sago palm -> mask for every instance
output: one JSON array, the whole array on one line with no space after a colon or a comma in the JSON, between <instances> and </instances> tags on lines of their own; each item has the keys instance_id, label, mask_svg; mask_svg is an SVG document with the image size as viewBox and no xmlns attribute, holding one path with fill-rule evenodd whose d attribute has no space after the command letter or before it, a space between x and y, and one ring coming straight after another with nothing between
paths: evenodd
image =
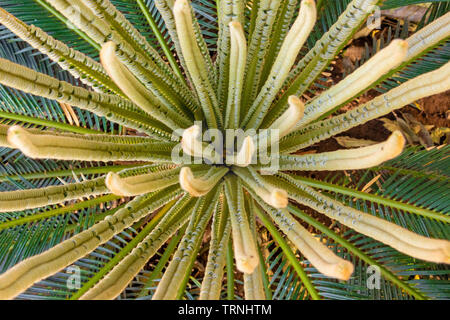
<instances>
[{"instance_id":1,"label":"sago palm","mask_svg":"<svg viewBox=\"0 0 450 320\"><path fill-rule=\"evenodd\" d=\"M0 275L0 297L97 299L132 298L174 299L179 298L221 299L225 294L222 288L226 268L227 296L233 298L242 272L245 299L292 298L362 298L366 292L367 266L375 266L384 280L381 298L413 298L442 297L445 291L434 289L442 285L450 258L448 203L448 148L408 151L399 158L406 141L397 130L384 142L360 148L318 153L300 153L305 148L419 100L450 89L449 47L450 17L447 4L435 3L411 37L393 40L392 35L355 70L334 86L323 85L326 70L382 1L244 0L197 1L179 0L130 1L88 0L29 0L20 2L1 0L0 22L4 25L0 65L1 101L2 189L0 196L0 260L4 273ZM384 91L374 99L342 113L335 111L373 88ZM202 279L189 276L203 247L209 251ZM307 177L307 172L333 171L331 182ZM11 32L32 47L11 40ZM310 207L320 214L304 213L301 206ZM393 8L402 1L385 1ZM78 274L79 286L70 285ZM426 178L428 189L420 188ZM280 297L280 290L291 292ZM349 172L345 177L335 171Z\"/></svg>"}]
</instances>

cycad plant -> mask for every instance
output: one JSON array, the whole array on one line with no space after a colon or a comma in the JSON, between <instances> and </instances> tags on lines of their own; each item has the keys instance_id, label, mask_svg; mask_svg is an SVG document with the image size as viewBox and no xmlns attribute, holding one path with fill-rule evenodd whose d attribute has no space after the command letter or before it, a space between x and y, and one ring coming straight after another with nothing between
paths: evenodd
<instances>
[{"instance_id":1,"label":"cycad plant","mask_svg":"<svg viewBox=\"0 0 450 320\"><path fill-rule=\"evenodd\" d=\"M450 15L447 4L435 3L411 37L390 36L362 65L334 86L324 85L323 78L332 63L382 1L244 0L194 1L182 0L34 0L21 1L1 0L0 22L4 25L0 66L2 105L0 135L3 174L0 197L0 268L0 297L96 299L133 298L173 299L186 297L204 299L235 298L242 274L245 299L270 299L284 290L284 297L312 299L349 297L364 297L368 265L376 267L384 280L381 298L413 298L442 297L446 288L439 290L450 259L448 203L448 148L429 150L408 149L398 160L406 141L397 130L384 142L360 148L318 153L300 153L305 148L424 98L450 89L449 47ZM374 87L383 92L377 98L342 113L335 111ZM190 275L204 249L209 250L202 280ZM309 177L307 172L331 171L329 182ZM427 178L428 189L438 191L437 196L420 187ZM380 182L395 192L384 196ZM11 40L11 32L30 45ZM305 206L313 209L309 215L300 209ZM403 1L387 1L392 8ZM222 289L226 273L227 293ZM349 180L357 180L355 188L350 186ZM44 31L51 30L55 38Z\"/></svg>"}]
</instances>

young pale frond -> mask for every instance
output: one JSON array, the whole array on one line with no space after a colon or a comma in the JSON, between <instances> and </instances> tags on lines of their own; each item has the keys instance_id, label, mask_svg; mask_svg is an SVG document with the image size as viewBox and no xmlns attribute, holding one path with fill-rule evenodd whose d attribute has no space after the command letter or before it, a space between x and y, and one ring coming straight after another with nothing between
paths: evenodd
<instances>
[{"instance_id":1,"label":"young pale frond","mask_svg":"<svg viewBox=\"0 0 450 320\"><path fill-rule=\"evenodd\" d=\"M301 121L297 123L296 128L301 127L316 119L321 115L344 103L369 87L381 77L404 62L408 52L408 42L403 40L393 40L391 44L379 52L363 65L337 84L323 93L313 101L307 104L304 117Z\"/></svg>"},{"instance_id":2,"label":"young pale frond","mask_svg":"<svg viewBox=\"0 0 450 320\"><path fill-rule=\"evenodd\" d=\"M250 229L249 217L245 211L242 187L239 180L234 177L230 177L225 180L225 194L229 205L233 239L234 253L238 270L244 273L251 274L259 264L258 254L257 252L256 243Z\"/></svg>"},{"instance_id":3,"label":"young pale frond","mask_svg":"<svg viewBox=\"0 0 450 320\"><path fill-rule=\"evenodd\" d=\"M108 173L105 179L105 184L107 187L113 194L123 196L134 196L157 191L178 183L178 177L180 173L180 168L176 168L162 171L126 177L122 177L118 174L113 172Z\"/></svg>"},{"instance_id":4,"label":"young pale frond","mask_svg":"<svg viewBox=\"0 0 450 320\"><path fill-rule=\"evenodd\" d=\"M254 271L253 273L249 274L244 273L244 296L246 300L265 300L266 298L263 281L262 267L260 264ZM252 232L254 240L257 244L256 222L255 219L251 219L252 214L254 214L254 205L251 200L247 201L248 207L245 207L248 209L247 212L249 215L250 228Z\"/></svg>"},{"instance_id":5,"label":"young pale frond","mask_svg":"<svg viewBox=\"0 0 450 320\"><path fill-rule=\"evenodd\" d=\"M47 55L64 69L69 71L74 77L78 78L84 83L99 91L110 90L122 96L122 94L119 88L109 79L107 74L101 65L96 61L80 52L69 47L62 42L55 39L46 33L41 29L32 25L29 26L0 7L0 23L16 34L18 37L27 42L36 49Z\"/></svg>"},{"instance_id":6,"label":"young pale frond","mask_svg":"<svg viewBox=\"0 0 450 320\"><path fill-rule=\"evenodd\" d=\"M331 277L343 280L348 280L352 274L354 269L353 264L338 257L328 248L297 222L289 213L286 209L275 209L267 205L260 197L255 194L256 198L255 198L259 203L277 224L280 228L311 263L322 273Z\"/></svg>"},{"instance_id":7,"label":"young pale frond","mask_svg":"<svg viewBox=\"0 0 450 320\"><path fill-rule=\"evenodd\" d=\"M228 168L222 167L212 167L204 176L199 178L195 178L192 170L188 167L184 167L180 169L179 181L181 188L191 195L193 197L200 197L205 195L215 187L216 185L228 171Z\"/></svg>"},{"instance_id":8,"label":"young pale frond","mask_svg":"<svg viewBox=\"0 0 450 320\"><path fill-rule=\"evenodd\" d=\"M387 114L392 111L400 108L432 94L436 94L444 92L450 89L450 63L447 63L440 68L434 71L422 75L406 82L394 89L354 109L348 111L342 114L307 126L297 130L286 136L280 143L280 152L285 153L290 153L318 142L379 117Z\"/></svg>"},{"instance_id":9,"label":"young pale frond","mask_svg":"<svg viewBox=\"0 0 450 320\"><path fill-rule=\"evenodd\" d=\"M188 70L186 62L184 57L182 53L180 42L176 28L176 26L173 9L175 2L174 0L155 0L154 3L164 21L165 26L175 47L175 50L180 61L181 66L184 70ZM197 43L204 58L207 64L207 67L211 74L209 76L210 80L216 79L216 70L212 66L212 60L205 42L205 40L201 34L201 30L198 22L195 20L193 25ZM187 80L192 83L192 78L188 72L187 75ZM197 115L201 117L201 112Z\"/></svg>"},{"instance_id":10,"label":"young pale frond","mask_svg":"<svg viewBox=\"0 0 450 320\"><path fill-rule=\"evenodd\" d=\"M247 170L239 168L233 168L233 172L239 176L247 185L251 187L254 192L265 202L271 206L278 209L286 208L289 200L287 192L285 190L275 187L272 185L264 182L259 174L251 168L247 169Z\"/></svg>"},{"instance_id":11,"label":"young pale frond","mask_svg":"<svg viewBox=\"0 0 450 320\"><path fill-rule=\"evenodd\" d=\"M87 196L93 196L108 193L108 189L107 189L103 178L97 178L86 181L56 186L50 186L43 188L0 192L0 212L6 212L32 209L54 204L63 203L63 202L78 199Z\"/></svg>"},{"instance_id":12,"label":"young pale frond","mask_svg":"<svg viewBox=\"0 0 450 320\"><path fill-rule=\"evenodd\" d=\"M108 0L82 0L83 3L100 19L104 20L109 24L111 29L115 29L125 41L132 45L135 50L140 52L142 55L147 56L160 68L162 72L173 77L172 71L168 65L157 52L157 50L150 45L145 37L135 28L131 22L127 20L123 14Z\"/></svg>"},{"instance_id":13,"label":"young pale frond","mask_svg":"<svg viewBox=\"0 0 450 320\"><path fill-rule=\"evenodd\" d=\"M428 25L421 29L406 40L409 46L407 60L410 60L422 54L426 50L444 40L450 36L450 12L432 22Z\"/></svg>"},{"instance_id":14,"label":"young pale frond","mask_svg":"<svg viewBox=\"0 0 450 320\"><path fill-rule=\"evenodd\" d=\"M288 100L289 107L269 128L269 130L279 130L279 137L280 139L291 132L304 116L305 108L304 104L298 97L294 96L290 96Z\"/></svg>"},{"instance_id":15,"label":"young pale frond","mask_svg":"<svg viewBox=\"0 0 450 320\"><path fill-rule=\"evenodd\" d=\"M233 34L235 27L244 25L245 21L245 14L244 16L245 4L243 1L235 0L226 0L218 3L218 17L219 30L217 42L217 46L218 54L215 62L218 72L221 76L217 80L217 95L221 106L227 99L227 88L230 90L233 75L233 70L236 66L233 54L236 48L234 41L238 40L243 41L241 39L236 39L236 34ZM244 67L245 69L246 55L241 53L240 57L243 61ZM228 92L228 104L230 97L230 91ZM246 43L245 37L244 35L243 42ZM242 82L239 86L243 86ZM240 94L236 97L240 98Z\"/></svg>"},{"instance_id":16,"label":"young pale frond","mask_svg":"<svg viewBox=\"0 0 450 320\"><path fill-rule=\"evenodd\" d=\"M385 142L361 148L321 153L310 155L302 155L280 156L280 166L281 170L295 170L318 171L345 170L353 170L369 168L394 158L398 156L403 150L405 143L405 139L400 131L395 131Z\"/></svg>"},{"instance_id":17,"label":"young pale frond","mask_svg":"<svg viewBox=\"0 0 450 320\"><path fill-rule=\"evenodd\" d=\"M274 27L278 10L281 4L282 0L262 0L252 9L254 16L254 20L251 29L252 30L251 35L248 40L248 49L246 69L246 79L243 92L242 101L242 109L241 118L244 119L248 113L248 109L253 103L258 94L259 83L262 75L264 60L270 47L270 36Z\"/></svg>"},{"instance_id":18,"label":"young pale frond","mask_svg":"<svg viewBox=\"0 0 450 320\"><path fill-rule=\"evenodd\" d=\"M129 101L115 95L93 92L70 84L18 64L13 63L5 59L0 59L0 83L23 91L32 94L55 100L59 102L75 106L105 117L112 121L137 130L140 130L155 138L169 140L171 136L169 128L148 116L135 105Z\"/></svg>"},{"instance_id":19,"label":"young pale frond","mask_svg":"<svg viewBox=\"0 0 450 320\"><path fill-rule=\"evenodd\" d=\"M67 160L98 161L106 162L113 161L126 161L133 160L163 162L171 162L170 152L175 144L168 142L144 143L134 144L114 142L109 142L100 135L62 135L51 132L45 132L29 131L19 126L11 126L7 133L7 139L11 147L19 149L26 155L31 158L41 158Z\"/></svg>"},{"instance_id":20,"label":"young pale frond","mask_svg":"<svg viewBox=\"0 0 450 320\"><path fill-rule=\"evenodd\" d=\"M173 258L163 276L153 296L153 300L158 299L173 300L180 296L180 288L188 277L195 261L196 256L200 248L199 245L204 231L215 210L217 210L217 201L222 188L222 183L205 197L198 200L201 206L196 208L192 215L185 234Z\"/></svg>"},{"instance_id":21,"label":"young pale frond","mask_svg":"<svg viewBox=\"0 0 450 320\"><path fill-rule=\"evenodd\" d=\"M241 23L235 21L229 22L230 36L230 46L229 71L228 76L229 80L228 91L228 97L225 118L225 127L234 129L239 127L241 110L240 110L242 91L244 83L245 71L245 66L247 55L247 45L244 31Z\"/></svg>"},{"instance_id":22,"label":"young pale frond","mask_svg":"<svg viewBox=\"0 0 450 320\"><path fill-rule=\"evenodd\" d=\"M222 199L220 199L219 206L214 215L211 230L211 236L210 247L208 255L208 259L205 270L205 275L202 282L199 299L202 300L216 300L220 299L221 289L227 255L226 251L231 231L231 223L227 203L222 194Z\"/></svg>"},{"instance_id":23,"label":"young pale frond","mask_svg":"<svg viewBox=\"0 0 450 320\"><path fill-rule=\"evenodd\" d=\"M179 188L172 188L172 190L167 189L158 193L145 195L137 198L130 202L122 209L121 209L101 222L41 254L23 261L7 271L0 276L0 299L10 299L16 296L35 283L55 273L79 259L110 239L117 234L138 221L148 213L162 206L166 201L171 200L180 194Z\"/></svg>"},{"instance_id":24,"label":"young pale frond","mask_svg":"<svg viewBox=\"0 0 450 320\"><path fill-rule=\"evenodd\" d=\"M353 229L390 246L406 254L416 258L437 263L449 263L450 251L450 241L446 240L428 238L414 233L395 224L344 205L339 202L312 189L291 177L286 174L279 174L282 178L290 183L291 185L282 184L287 188L291 197L300 203L303 203Z\"/></svg>"},{"instance_id":25,"label":"young pale frond","mask_svg":"<svg viewBox=\"0 0 450 320\"><path fill-rule=\"evenodd\" d=\"M153 256L160 247L180 228L184 225L197 207L194 207L194 203L187 194L185 195L176 202L176 203L162 219L151 233L147 236L134 248L132 252L123 259L115 266L113 270L102 279L93 287L80 297L83 300L98 300L113 299L119 295L125 288L128 284L147 262L149 258Z\"/></svg>"},{"instance_id":26,"label":"young pale frond","mask_svg":"<svg viewBox=\"0 0 450 320\"><path fill-rule=\"evenodd\" d=\"M205 143L201 141L202 135L201 127L197 125L193 125L183 131L181 142L181 146L184 153L195 158L205 159L207 161L211 164L220 163L222 162L222 158L220 154L215 151L212 146Z\"/></svg>"},{"instance_id":27,"label":"young pale frond","mask_svg":"<svg viewBox=\"0 0 450 320\"><path fill-rule=\"evenodd\" d=\"M119 60L116 55L116 44L110 41L104 44L100 53L100 57L102 64L110 76L120 89L126 93L127 97L144 111L166 125L173 130L190 126L191 121L173 110L165 108L153 94L143 86L140 82Z\"/></svg>"},{"instance_id":28,"label":"young pale frond","mask_svg":"<svg viewBox=\"0 0 450 320\"><path fill-rule=\"evenodd\" d=\"M189 110L195 110L197 104L194 97L186 87L184 83L180 83L180 79L170 72L167 65L162 69L160 65L160 58L153 55L149 55L150 50L145 50L145 53L140 50L134 48L134 42L129 33L133 30L119 25L113 25L114 18L110 20L104 18L84 3L78 0L49 0L48 2L64 15L70 22L85 33L100 46L108 41L112 41L118 45L117 54L120 60L130 71L139 80L158 98L161 104L185 114L186 118L190 116Z\"/></svg>"},{"instance_id":29,"label":"young pale frond","mask_svg":"<svg viewBox=\"0 0 450 320\"><path fill-rule=\"evenodd\" d=\"M256 151L255 145L252 137L248 136L244 140L240 149L236 155L231 157L232 159L231 165L232 164L233 164L240 167L245 167L249 166L252 162L253 157Z\"/></svg>"},{"instance_id":30,"label":"young pale frond","mask_svg":"<svg viewBox=\"0 0 450 320\"><path fill-rule=\"evenodd\" d=\"M318 79L357 32L380 0L357 0L336 2L307 0L201 1L201 6L188 0L139 1L134 5L107 0L48 0L39 2L60 20L75 28L75 34L99 51L100 63L81 46L79 52L61 41L61 33L48 30L50 18L32 20L41 28L26 24L29 12L10 5L0 10L0 22L26 43L0 49L0 83L13 89L0 87L0 144L1 150L0 217L0 265L11 268L0 275L0 299L32 296L36 291L46 297L51 290L52 274L66 274L63 269L73 264L83 266L82 287L75 292L57 282L58 294L75 299L107 299L124 298L183 299L198 255L203 257L202 244L210 245L201 290L189 294L189 298L219 299L223 294L225 268L229 298L234 298L234 264L242 276L245 299L270 299L272 286L288 294L315 299L327 297L326 284L319 290L310 278L310 270L338 280L361 279L362 262L381 267L382 274L404 296L422 299L429 292L402 279L383 266L385 256L372 259L366 246L352 244L347 227L361 234L361 240L379 241L376 248L388 246L407 256L392 262L406 261L411 272L424 265L435 271L436 267L411 259L450 264L450 241L415 234L419 225L421 233L446 236L445 200L426 195L427 206L421 208L420 192L426 184L411 195L391 187L390 198L371 194L370 187L384 181L370 180L363 192L293 175L292 171L344 171L356 186L351 170L372 170L402 153L406 139L396 130L386 141L361 148L316 153L300 150L421 99L450 89L450 64L448 60L449 12L440 17L429 15L424 21L435 19L404 40L389 38L389 44L343 80L317 94ZM377 204L394 203L393 208L406 212L381 212L385 207L374 208L370 215L331 198L332 192L341 192L353 199L374 200ZM337 116L333 112L374 87L386 92ZM326 227L317 215L299 214L290 201L307 206L335 222ZM417 187L430 172L407 168L400 173L420 178L413 182ZM156 254L174 235L166 252L157 261L152 274L143 282ZM266 245L285 255L265 272L272 255ZM446 182L449 177L442 165L430 174ZM48 56L52 64L30 53L35 49ZM287 277L296 285L280 288ZM337 243L324 242L318 230ZM259 249L259 234L264 234L264 248ZM155 291L151 286L165 269ZM349 287L349 283L339 283L339 289ZM354 254L354 265L345 259ZM45 288L37 283L46 278ZM261 230L261 221L270 234ZM151 47L157 42L162 50Z\"/></svg>"},{"instance_id":31,"label":"young pale frond","mask_svg":"<svg viewBox=\"0 0 450 320\"><path fill-rule=\"evenodd\" d=\"M286 81L282 96L272 107L264 122L270 124L276 118L286 109L288 97L292 95L301 96L313 83L316 79L326 68L343 47L344 47L362 24L373 11L380 0L353 0L348 5L335 24L316 42L314 46L291 71Z\"/></svg>"},{"instance_id":32,"label":"young pale frond","mask_svg":"<svg viewBox=\"0 0 450 320\"><path fill-rule=\"evenodd\" d=\"M195 89L199 98L209 128L218 128L222 127L222 117L219 113L218 108L218 101L212 86L213 85L209 79L207 65L196 40L192 17L192 10L188 0L176 0L173 10L178 36L180 43L181 50L187 65L187 70L192 78Z\"/></svg>"},{"instance_id":33,"label":"young pale frond","mask_svg":"<svg viewBox=\"0 0 450 320\"><path fill-rule=\"evenodd\" d=\"M266 82L247 113L241 125L246 129L253 128L258 128L262 121L268 109L281 88L295 62L297 56L314 26L317 14L314 0L306 0L301 3L299 15L287 35L276 58Z\"/></svg>"}]
</instances>

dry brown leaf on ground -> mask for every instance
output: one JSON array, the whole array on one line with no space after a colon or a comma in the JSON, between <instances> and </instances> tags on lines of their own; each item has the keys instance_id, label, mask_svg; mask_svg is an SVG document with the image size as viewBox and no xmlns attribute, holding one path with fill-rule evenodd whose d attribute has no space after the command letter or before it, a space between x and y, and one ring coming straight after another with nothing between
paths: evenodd
<instances>
[{"instance_id":1,"label":"dry brown leaf on ground","mask_svg":"<svg viewBox=\"0 0 450 320\"><path fill-rule=\"evenodd\" d=\"M342 146L346 148L352 148L368 146L375 144L379 143L378 142L370 140L362 139L355 138L347 136L342 136L338 137L333 138Z\"/></svg>"}]
</instances>

